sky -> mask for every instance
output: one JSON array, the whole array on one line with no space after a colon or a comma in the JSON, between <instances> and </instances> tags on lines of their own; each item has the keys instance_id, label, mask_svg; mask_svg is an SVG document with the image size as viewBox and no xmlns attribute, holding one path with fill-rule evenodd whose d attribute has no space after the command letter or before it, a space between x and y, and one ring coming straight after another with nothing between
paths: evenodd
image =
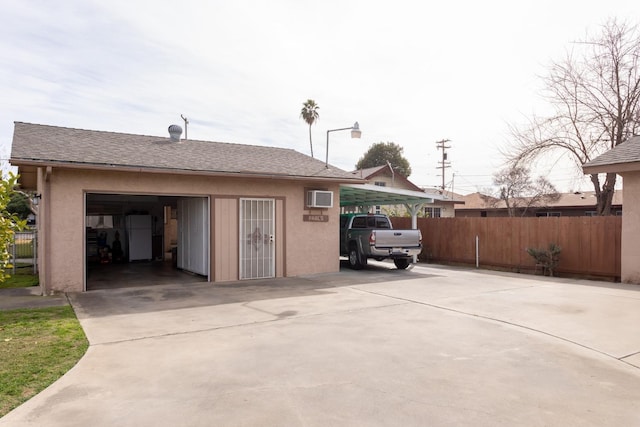
<instances>
[{"instance_id":1,"label":"sky","mask_svg":"<svg viewBox=\"0 0 640 427\"><path fill-rule=\"evenodd\" d=\"M328 162L345 170L353 170L358 159L376 142L393 142L401 146L413 170L409 179L419 186L434 187L442 184L437 141L449 138L447 156L451 166L445 170L445 186L463 195L491 187L492 175L505 165L501 151L511 143L510 125L523 125L531 115L550 111L542 96L542 79L552 61L562 59L572 43L596 32L610 17L640 23L640 3L636 0L553 0L420 2L416 1L294 0L175 1L99 0L0 0L3 21L0 32L0 151L2 160L9 158L14 121L166 137L169 124L184 125L181 114L188 118L188 139L284 147L310 155L308 125L299 117L303 102L312 98L319 106L319 120L311 127L315 157L324 161L328 129L349 127L357 120L362 131L362 139L351 139L348 131L330 133ZM560 191L590 190L590 185L567 157L548 158L534 166L533 175L546 175Z\"/></svg>"}]
</instances>

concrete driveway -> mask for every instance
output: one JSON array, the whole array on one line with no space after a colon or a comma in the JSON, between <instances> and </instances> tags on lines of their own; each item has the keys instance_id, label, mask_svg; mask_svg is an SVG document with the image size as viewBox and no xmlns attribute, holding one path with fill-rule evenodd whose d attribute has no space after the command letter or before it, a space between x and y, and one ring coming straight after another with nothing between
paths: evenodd
<instances>
[{"instance_id":1,"label":"concrete driveway","mask_svg":"<svg viewBox=\"0 0 640 427\"><path fill-rule=\"evenodd\" d=\"M0 420L0 426L456 426L461 425L488 426L623 426L640 425L640 286L420 266L400 272L382 263L373 263L367 270L282 280L256 281L223 285L197 284L95 291L70 296L91 344L86 356L62 379Z\"/></svg>"}]
</instances>

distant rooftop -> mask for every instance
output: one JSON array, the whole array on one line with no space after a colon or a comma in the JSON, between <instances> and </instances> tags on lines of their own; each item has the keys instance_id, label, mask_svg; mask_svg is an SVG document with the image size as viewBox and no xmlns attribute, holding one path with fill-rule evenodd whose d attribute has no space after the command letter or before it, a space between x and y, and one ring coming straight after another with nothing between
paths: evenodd
<instances>
[{"instance_id":1,"label":"distant rooftop","mask_svg":"<svg viewBox=\"0 0 640 427\"><path fill-rule=\"evenodd\" d=\"M579 207L588 207L597 205L595 191L583 191L585 192L564 193L560 193L560 198L556 201L548 202L544 204L544 208ZM504 201L478 193L472 193L461 198L465 201L465 206L456 207L456 210L489 209L506 209L506 205ZM615 191L612 203L614 205L622 205L623 196L621 191Z\"/></svg>"}]
</instances>

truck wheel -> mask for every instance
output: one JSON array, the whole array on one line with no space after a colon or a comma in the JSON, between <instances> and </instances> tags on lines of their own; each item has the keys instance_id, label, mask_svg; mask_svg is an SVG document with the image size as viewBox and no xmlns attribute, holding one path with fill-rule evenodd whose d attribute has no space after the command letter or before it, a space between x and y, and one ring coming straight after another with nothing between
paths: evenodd
<instances>
[{"instance_id":1,"label":"truck wheel","mask_svg":"<svg viewBox=\"0 0 640 427\"><path fill-rule=\"evenodd\" d=\"M362 260L356 245L352 245L349 250L348 259L349 257L349 267L355 270L359 270L362 269L364 265L363 266Z\"/></svg>"},{"instance_id":2,"label":"truck wheel","mask_svg":"<svg viewBox=\"0 0 640 427\"><path fill-rule=\"evenodd\" d=\"M410 259L406 258L396 258L395 260L394 258L394 263L397 268L398 269L403 270L407 268L410 264Z\"/></svg>"}]
</instances>

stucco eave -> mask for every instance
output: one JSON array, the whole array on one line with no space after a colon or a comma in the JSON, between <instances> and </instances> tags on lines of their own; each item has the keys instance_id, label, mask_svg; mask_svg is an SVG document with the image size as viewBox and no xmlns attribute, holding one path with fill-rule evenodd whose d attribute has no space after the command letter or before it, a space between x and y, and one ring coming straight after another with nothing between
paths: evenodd
<instances>
[{"instance_id":1,"label":"stucco eave","mask_svg":"<svg viewBox=\"0 0 640 427\"><path fill-rule=\"evenodd\" d=\"M599 165L595 165L591 166L587 165L583 166L583 173L586 174L611 173L620 173L629 172L640 171L640 162L629 162L625 163L605 164Z\"/></svg>"}]
</instances>

